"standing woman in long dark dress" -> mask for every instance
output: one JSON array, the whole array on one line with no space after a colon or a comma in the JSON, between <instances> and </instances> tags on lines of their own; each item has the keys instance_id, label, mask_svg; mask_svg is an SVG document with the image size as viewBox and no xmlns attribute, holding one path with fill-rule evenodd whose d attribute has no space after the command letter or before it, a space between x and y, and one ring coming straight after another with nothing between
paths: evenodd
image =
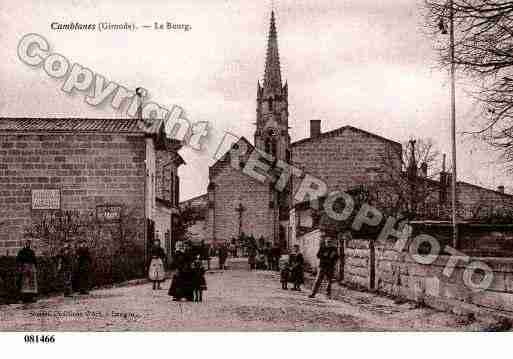
<instances>
[{"instance_id":1,"label":"standing woman in long dark dress","mask_svg":"<svg viewBox=\"0 0 513 359\"><path fill-rule=\"evenodd\" d=\"M64 293L64 296L68 297L72 296L73 292L73 283L72 279L73 273L73 267L74 261L73 254L71 250L70 246L67 242L61 249L57 258L58 263L57 267L61 280Z\"/></svg>"},{"instance_id":2,"label":"standing woman in long dark dress","mask_svg":"<svg viewBox=\"0 0 513 359\"><path fill-rule=\"evenodd\" d=\"M294 252L290 255L291 275L291 280L294 286L292 289L297 291L301 290L300 287L304 282L304 259L302 255L299 250L299 245L294 245Z\"/></svg>"},{"instance_id":3,"label":"standing woman in long dark dress","mask_svg":"<svg viewBox=\"0 0 513 359\"><path fill-rule=\"evenodd\" d=\"M150 281L154 282L153 283L153 290L161 289L160 284L165 278L165 271L164 267L165 253L163 249L160 245L160 240L155 240L153 246L151 250L151 260L148 273Z\"/></svg>"},{"instance_id":4,"label":"standing woman in long dark dress","mask_svg":"<svg viewBox=\"0 0 513 359\"><path fill-rule=\"evenodd\" d=\"M35 302L35 299L38 293L37 270L36 266L37 262L34 251L30 248L31 242L26 240L25 246L18 253L16 259L18 289L20 294L21 299L24 303Z\"/></svg>"},{"instance_id":5,"label":"standing woman in long dark dress","mask_svg":"<svg viewBox=\"0 0 513 359\"><path fill-rule=\"evenodd\" d=\"M78 265L77 272L77 281L80 294L88 294L89 290L89 275L92 259L89 250L85 241L81 241L76 253Z\"/></svg>"}]
</instances>

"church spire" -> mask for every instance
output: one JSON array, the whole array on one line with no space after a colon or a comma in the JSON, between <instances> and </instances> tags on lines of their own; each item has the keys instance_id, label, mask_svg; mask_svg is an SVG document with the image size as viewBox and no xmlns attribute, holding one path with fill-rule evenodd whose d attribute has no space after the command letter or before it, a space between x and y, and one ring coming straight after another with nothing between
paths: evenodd
<instances>
[{"instance_id":1,"label":"church spire","mask_svg":"<svg viewBox=\"0 0 513 359\"><path fill-rule=\"evenodd\" d=\"M281 73L279 56L278 47L277 32L276 27L274 9L271 13L270 27L268 37L268 41L266 59L264 81L264 92L269 93L280 94L282 89Z\"/></svg>"}]
</instances>

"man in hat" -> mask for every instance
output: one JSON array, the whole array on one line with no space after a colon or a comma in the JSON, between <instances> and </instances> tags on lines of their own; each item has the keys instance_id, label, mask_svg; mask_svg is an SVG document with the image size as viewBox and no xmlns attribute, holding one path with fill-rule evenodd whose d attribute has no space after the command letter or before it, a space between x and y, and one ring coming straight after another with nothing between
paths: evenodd
<instances>
[{"instance_id":1,"label":"man in hat","mask_svg":"<svg viewBox=\"0 0 513 359\"><path fill-rule=\"evenodd\" d=\"M319 289L323 279L326 278L327 282L327 295L329 299L331 296L331 284L334 274L336 263L338 259L338 254L337 245L336 241L331 238L324 238L320 246L319 250L317 254L317 258L319 258L319 270L313 288L312 292L309 296L309 298L314 298Z\"/></svg>"}]
</instances>

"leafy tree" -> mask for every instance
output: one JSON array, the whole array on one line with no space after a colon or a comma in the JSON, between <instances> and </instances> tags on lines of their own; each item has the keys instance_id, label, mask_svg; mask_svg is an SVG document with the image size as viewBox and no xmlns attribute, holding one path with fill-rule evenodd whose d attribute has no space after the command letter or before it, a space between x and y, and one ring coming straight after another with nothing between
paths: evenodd
<instances>
[{"instance_id":1,"label":"leafy tree","mask_svg":"<svg viewBox=\"0 0 513 359\"><path fill-rule=\"evenodd\" d=\"M412 219L416 217L423 206L430 201L433 202L438 200L439 187L432 182L440 173L440 154L431 139L413 139L403 145L399 163L397 163L397 155L390 150L383 157L383 166L384 170L383 179L376 185L369 187L368 203L378 208L388 215Z\"/></svg>"}]
</instances>

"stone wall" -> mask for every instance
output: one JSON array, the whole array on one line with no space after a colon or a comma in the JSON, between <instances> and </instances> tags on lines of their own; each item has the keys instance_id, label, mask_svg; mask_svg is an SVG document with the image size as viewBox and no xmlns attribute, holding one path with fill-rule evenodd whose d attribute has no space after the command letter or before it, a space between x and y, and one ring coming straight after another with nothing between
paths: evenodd
<instances>
[{"instance_id":1,"label":"stone wall","mask_svg":"<svg viewBox=\"0 0 513 359\"><path fill-rule=\"evenodd\" d=\"M97 205L106 204L123 204L134 210L136 215L142 218L144 213L145 147L145 139L140 135L81 133L60 133L48 134L20 132L0 135L0 253L12 255L21 245L24 229L31 221L31 189L61 189L61 209L66 210L94 210Z\"/></svg>"}]
</instances>

